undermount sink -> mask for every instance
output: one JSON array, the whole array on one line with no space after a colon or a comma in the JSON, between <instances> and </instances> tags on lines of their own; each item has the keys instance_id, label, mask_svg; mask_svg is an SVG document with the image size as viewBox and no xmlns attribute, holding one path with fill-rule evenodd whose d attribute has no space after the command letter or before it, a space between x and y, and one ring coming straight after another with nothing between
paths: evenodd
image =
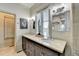
<instances>
[{"instance_id":1,"label":"undermount sink","mask_svg":"<svg viewBox=\"0 0 79 59\"><path fill-rule=\"evenodd\" d=\"M43 37L43 35L34 35L37 37Z\"/></svg>"},{"instance_id":2,"label":"undermount sink","mask_svg":"<svg viewBox=\"0 0 79 59\"><path fill-rule=\"evenodd\" d=\"M52 41L49 39L42 39L41 42L46 45L50 45L48 44Z\"/></svg>"},{"instance_id":3,"label":"undermount sink","mask_svg":"<svg viewBox=\"0 0 79 59\"><path fill-rule=\"evenodd\" d=\"M49 45L50 42L47 40L42 40L43 44L48 45Z\"/></svg>"},{"instance_id":4,"label":"undermount sink","mask_svg":"<svg viewBox=\"0 0 79 59\"><path fill-rule=\"evenodd\" d=\"M46 45L50 45L48 44L50 43L52 39L48 38L45 39L43 35L34 35L37 37L41 37L43 38L39 41Z\"/></svg>"}]
</instances>

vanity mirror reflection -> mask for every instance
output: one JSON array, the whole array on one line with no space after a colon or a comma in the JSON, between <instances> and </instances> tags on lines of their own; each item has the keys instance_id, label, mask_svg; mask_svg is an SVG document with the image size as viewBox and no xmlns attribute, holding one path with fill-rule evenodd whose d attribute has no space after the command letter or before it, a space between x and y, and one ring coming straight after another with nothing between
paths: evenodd
<instances>
[{"instance_id":1,"label":"vanity mirror reflection","mask_svg":"<svg viewBox=\"0 0 79 59\"><path fill-rule=\"evenodd\" d=\"M43 34L45 39L50 38L49 31L49 9L46 9L42 11L43 17Z\"/></svg>"},{"instance_id":2,"label":"vanity mirror reflection","mask_svg":"<svg viewBox=\"0 0 79 59\"><path fill-rule=\"evenodd\" d=\"M66 5L61 5L59 6L53 6L53 8L49 7L45 9L38 13L37 12L36 19L36 34L39 34L44 36L44 38L45 38L49 39L47 38L52 39L52 32L56 31L57 33L57 31L60 32L65 32L69 31L70 27L70 23L69 25L70 21L70 9L67 9L70 7Z\"/></svg>"},{"instance_id":3,"label":"vanity mirror reflection","mask_svg":"<svg viewBox=\"0 0 79 59\"><path fill-rule=\"evenodd\" d=\"M54 7L51 9L50 10L51 15L50 13L51 17L52 25L52 30L55 31L64 32L69 31L69 24L70 16L70 12L68 8L67 7L69 6L64 5L66 6L62 5L64 6L58 6Z\"/></svg>"},{"instance_id":4,"label":"vanity mirror reflection","mask_svg":"<svg viewBox=\"0 0 79 59\"><path fill-rule=\"evenodd\" d=\"M35 18L36 20L35 19L36 23L36 34L39 35L43 35L43 27L42 23L43 25L42 20L42 13L41 12L37 14Z\"/></svg>"},{"instance_id":5,"label":"vanity mirror reflection","mask_svg":"<svg viewBox=\"0 0 79 59\"><path fill-rule=\"evenodd\" d=\"M37 29L35 30L37 30L37 34L43 35L45 39L46 39L50 38L49 29L49 18L50 14L49 13L49 9L47 8L43 10L36 15L36 25Z\"/></svg>"}]
</instances>

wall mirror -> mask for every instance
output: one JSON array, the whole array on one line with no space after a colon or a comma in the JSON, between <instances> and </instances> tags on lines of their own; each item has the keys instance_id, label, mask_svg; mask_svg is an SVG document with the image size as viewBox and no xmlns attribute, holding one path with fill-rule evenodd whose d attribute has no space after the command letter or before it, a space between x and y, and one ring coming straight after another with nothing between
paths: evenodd
<instances>
[{"instance_id":1,"label":"wall mirror","mask_svg":"<svg viewBox=\"0 0 79 59\"><path fill-rule=\"evenodd\" d=\"M44 38L48 38L49 36L49 9L46 9L42 11L43 17L43 32Z\"/></svg>"},{"instance_id":2,"label":"wall mirror","mask_svg":"<svg viewBox=\"0 0 79 59\"><path fill-rule=\"evenodd\" d=\"M70 16L70 12L67 8L67 11L65 6L62 6L58 7L56 9L56 7L52 9L50 9L51 17L52 25L52 29L53 31L57 31L64 32L69 31L69 24Z\"/></svg>"},{"instance_id":3,"label":"wall mirror","mask_svg":"<svg viewBox=\"0 0 79 59\"><path fill-rule=\"evenodd\" d=\"M43 25L42 20L42 13L41 12L37 14L35 18L37 19L35 20L36 22L35 26L36 24L36 34L37 34L41 35L39 34L43 35L43 27L42 23Z\"/></svg>"},{"instance_id":4,"label":"wall mirror","mask_svg":"<svg viewBox=\"0 0 79 59\"><path fill-rule=\"evenodd\" d=\"M50 10L47 8L41 11L41 12L36 15L36 33L38 34L39 33L44 36L45 39L53 37L52 36L51 28L52 29L50 26Z\"/></svg>"}]
</instances>

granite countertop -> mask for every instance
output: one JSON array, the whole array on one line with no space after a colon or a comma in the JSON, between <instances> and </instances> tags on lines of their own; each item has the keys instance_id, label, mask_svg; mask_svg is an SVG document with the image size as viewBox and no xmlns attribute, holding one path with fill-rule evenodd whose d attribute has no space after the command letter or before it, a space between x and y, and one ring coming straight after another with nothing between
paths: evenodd
<instances>
[{"instance_id":1,"label":"granite countertop","mask_svg":"<svg viewBox=\"0 0 79 59\"><path fill-rule=\"evenodd\" d=\"M30 39L31 40L41 44L47 47L60 53L63 53L66 45L66 41L57 39L52 39L54 40L50 39L52 40L43 39L43 37L34 35L28 34L26 35L22 35L25 37Z\"/></svg>"}]
</instances>

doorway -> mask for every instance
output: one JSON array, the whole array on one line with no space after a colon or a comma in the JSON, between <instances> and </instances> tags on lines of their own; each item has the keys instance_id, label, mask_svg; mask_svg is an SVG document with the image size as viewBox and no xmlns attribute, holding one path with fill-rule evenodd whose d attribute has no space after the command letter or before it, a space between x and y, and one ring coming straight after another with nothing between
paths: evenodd
<instances>
[{"instance_id":1,"label":"doorway","mask_svg":"<svg viewBox=\"0 0 79 59\"><path fill-rule=\"evenodd\" d=\"M9 15L4 16L4 40L5 46L10 46L8 47L14 46L14 42L15 34L15 28L14 24L15 26L14 19L15 19L14 15L9 14Z\"/></svg>"},{"instance_id":2,"label":"doorway","mask_svg":"<svg viewBox=\"0 0 79 59\"><path fill-rule=\"evenodd\" d=\"M10 47L15 46L15 15L10 13L2 12L0 12L0 15L3 15L1 16L0 17L2 18L3 25L2 23L3 28L3 32L1 33L4 33L3 37L4 37L3 41L4 47Z\"/></svg>"}]
</instances>

